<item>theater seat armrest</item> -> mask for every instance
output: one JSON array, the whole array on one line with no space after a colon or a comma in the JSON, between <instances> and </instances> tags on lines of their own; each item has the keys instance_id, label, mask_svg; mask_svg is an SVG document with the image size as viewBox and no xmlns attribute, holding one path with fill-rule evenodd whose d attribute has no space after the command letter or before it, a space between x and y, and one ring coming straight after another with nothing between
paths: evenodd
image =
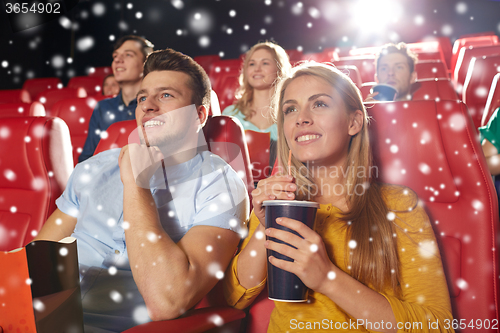
<instances>
[{"instance_id":1,"label":"theater seat armrest","mask_svg":"<svg viewBox=\"0 0 500 333\"><path fill-rule=\"evenodd\" d=\"M229 307L210 307L193 310L183 317L174 320L170 320L151 322L136 326L125 331L122 333L194 333L203 332L216 327L243 319L245 316L245 312Z\"/></svg>"}]
</instances>

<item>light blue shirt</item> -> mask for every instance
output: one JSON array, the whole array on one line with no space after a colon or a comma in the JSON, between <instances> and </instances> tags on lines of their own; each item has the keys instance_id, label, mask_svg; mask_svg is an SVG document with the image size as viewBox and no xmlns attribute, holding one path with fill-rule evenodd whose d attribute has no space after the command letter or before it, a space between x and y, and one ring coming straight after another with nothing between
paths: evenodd
<instances>
[{"instance_id":1,"label":"light blue shirt","mask_svg":"<svg viewBox=\"0 0 500 333\"><path fill-rule=\"evenodd\" d=\"M231 106L226 107L222 113L224 115L232 116L236 118L240 121L243 126L244 130L250 130L258 132L266 133L270 133L270 138L276 142L278 138L277 126L278 125L274 124L265 129L261 129L249 121L245 120L245 116L240 110L236 109L234 105L229 105Z\"/></svg>"},{"instance_id":2,"label":"light blue shirt","mask_svg":"<svg viewBox=\"0 0 500 333\"><path fill-rule=\"evenodd\" d=\"M235 171L219 157L205 150L187 162L166 168L169 191L165 189L165 181L161 167L150 181L152 195L156 203L162 226L174 242L178 242L193 226L205 225L218 227L244 233L242 226L248 215L248 195L244 184ZM73 235L77 240L80 269L92 266L106 268L112 266L122 269L130 270L123 226L123 185L121 181L118 160L120 149L113 149L101 153L77 165L72 174L62 195L57 199L56 205L63 212L78 219Z\"/></svg>"}]
</instances>

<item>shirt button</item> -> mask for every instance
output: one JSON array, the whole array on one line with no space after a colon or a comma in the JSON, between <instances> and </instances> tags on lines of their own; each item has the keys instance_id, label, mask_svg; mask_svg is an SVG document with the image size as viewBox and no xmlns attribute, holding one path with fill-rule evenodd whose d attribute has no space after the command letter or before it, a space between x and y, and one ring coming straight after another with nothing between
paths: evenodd
<instances>
[{"instance_id":1,"label":"shirt button","mask_svg":"<svg viewBox=\"0 0 500 333\"><path fill-rule=\"evenodd\" d=\"M115 250L115 254L120 254L120 251L119 250Z\"/></svg>"}]
</instances>

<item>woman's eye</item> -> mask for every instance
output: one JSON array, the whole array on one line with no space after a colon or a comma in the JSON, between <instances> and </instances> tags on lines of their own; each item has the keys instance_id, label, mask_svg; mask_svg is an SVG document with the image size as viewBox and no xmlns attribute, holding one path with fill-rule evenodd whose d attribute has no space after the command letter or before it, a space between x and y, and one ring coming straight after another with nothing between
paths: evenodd
<instances>
[{"instance_id":1,"label":"woman's eye","mask_svg":"<svg viewBox=\"0 0 500 333\"><path fill-rule=\"evenodd\" d=\"M321 101L316 101L314 104L314 108L319 107L325 107L328 105L323 102Z\"/></svg>"},{"instance_id":2,"label":"woman's eye","mask_svg":"<svg viewBox=\"0 0 500 333\"><path fill-rule=\"evenodd\" d=\"M285 116L286 115L289 114L291 112L297 111L296 110L296 108L292 106L285 108L283 112Z\"/></svg>"}]
</instances>

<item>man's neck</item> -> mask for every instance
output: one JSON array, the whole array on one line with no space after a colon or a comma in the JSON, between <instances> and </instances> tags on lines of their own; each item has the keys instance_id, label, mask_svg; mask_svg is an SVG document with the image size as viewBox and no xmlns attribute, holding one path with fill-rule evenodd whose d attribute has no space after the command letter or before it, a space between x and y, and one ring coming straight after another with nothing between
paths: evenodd
<instances>
[{"instance_id":1,"label":"man's neck","mask_svg":"<svg viewBox=\"0 0 500 333\"><path fill-rule=\"evenodd\" d=\"M138 91L139 91L141 82L139 79L139 81L131 83L125 83L119 86L121 87L122 99L125 105L128 106L131 101L135 99Z\"/></svg>"}]
</instances>

